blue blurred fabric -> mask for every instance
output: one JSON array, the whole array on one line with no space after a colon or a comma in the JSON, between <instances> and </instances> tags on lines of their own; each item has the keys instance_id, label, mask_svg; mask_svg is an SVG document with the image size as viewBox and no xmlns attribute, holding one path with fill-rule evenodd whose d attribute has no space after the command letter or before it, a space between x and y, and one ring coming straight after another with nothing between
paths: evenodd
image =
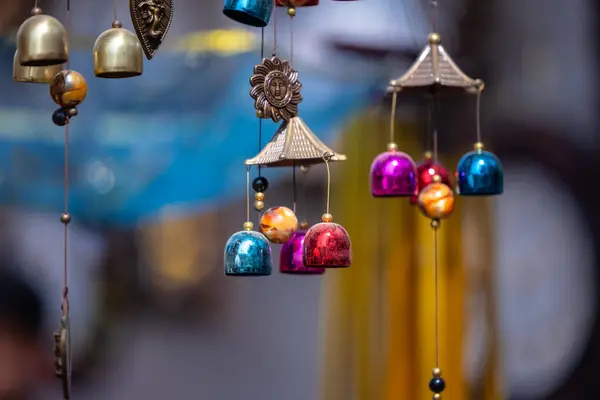
<instances>
[{"instance_id":1,"label":"blue blurred fabric","mask_svg":"<svg viewBox=\"0 0 600 400\"><path fill-rule=\"evenodd\" d=\"M258 122L249 93L249 77L258 59L257 55L248 53L226 58L209 55L194 55L191 65L189 55L164 52L145 64L144 76L120 81L94 78L91 51L72 54L71 68L85 74L89 87L88 95L70 129L71 212L79 218L92 222L129 225L154 215L167 205L174 205L197 212L215 206L232 197L245 195L245 171L243 161L258 152ZM0 199L3 203L51 211L61 210L64 199L64 129L51 124L51 115L55 107L48 94L48 85L12 83L12 59L14 48L3 44L0 85L3 95L0 102ZM366 74L363 79L337 80L300 70L304 100L300 107L300 115L325 143L332 143L341 124L368 101L376 79ZM278 127L275 123L264 121L263 144L267 142ZM264 172L271 180L276 180L285 170L274 169ZM104 165L109 169L98 169L93 165Z\"/></svg>"}]
</instances>

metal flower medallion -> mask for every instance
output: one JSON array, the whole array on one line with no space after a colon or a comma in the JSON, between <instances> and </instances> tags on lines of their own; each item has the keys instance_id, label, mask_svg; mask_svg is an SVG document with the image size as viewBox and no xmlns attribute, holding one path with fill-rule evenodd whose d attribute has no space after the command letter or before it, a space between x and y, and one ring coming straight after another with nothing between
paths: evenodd
<instances>
[{"instance_id":1,"label":"metal flower medallion","mask_svg":"<svg viewBox=\"0 0 600 400\"><path fill-rule=\"evenodd\" d=\"M289 62L281 60L278 56L274 56L270 58L264 58L261 63L254 67L254 74L250 79L251 88L250 95L255 101L254 105L256 109L263 118L270 119L278 123L281 119L288 121L298 114L298 104L303 100L300 91L302 86L298 79L298 72L294 70Z\"/></svg>"}]
</instances>

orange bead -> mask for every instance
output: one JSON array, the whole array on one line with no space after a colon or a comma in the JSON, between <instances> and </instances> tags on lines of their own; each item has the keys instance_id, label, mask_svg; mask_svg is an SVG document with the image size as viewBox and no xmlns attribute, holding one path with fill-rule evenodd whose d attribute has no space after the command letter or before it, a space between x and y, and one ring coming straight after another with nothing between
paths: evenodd
<instances>
[{"instance_id":1,"label":"orange bead","mask_svg":"<svg viewBox=\"0 0 600 400\"><path fill-rule=\"evenodd\" d=\"M280 206L278 207L273 207L265 211L260 221L260 230L272 243L286 243L296 231L298 227L298 219L292 210L286 207Z\"/></svg>"},{"instance_id":2,"label":"orange bead","mask_svg":"<svg viewBox=\"0 0 600 400\"><path fill-rule=\"evenodd\" d=\"M421 211L426 217L434 219L442 219L446 218L452 214L454 206L454 195L452 189L446 184L439 182L434 182L423 188L418 197L418 204Z\"/></svg>"}]
</instances>

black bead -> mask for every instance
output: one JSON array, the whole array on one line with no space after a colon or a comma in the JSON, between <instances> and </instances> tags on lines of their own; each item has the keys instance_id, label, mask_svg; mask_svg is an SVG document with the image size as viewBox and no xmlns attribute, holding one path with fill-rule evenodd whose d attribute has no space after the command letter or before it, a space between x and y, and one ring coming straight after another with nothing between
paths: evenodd
<instances>
[{"instance_id":1,"label":"black bead","mask_svg":"<svg viewBox=\"0 0 600 400\"><path fill-rule=\"evenodd\" d=\"M252 185L253 190L257 192L264 192L268 189L269 183L267 179L265 177L259 176L253 180Z\"/></svg>"},{"instance_id":2,"label":"black bead","mask_svg":"<svg viewBox=\"0 0 600 400\"><path fill-rule=\"evenodd\" d=\"M429 386L430 390L434 393L442 393L444 390L446 386L445 381L441 378L432 378L429 384Z\"/></svg>"},{"instance_id":3,"label":"black bead","mask_svg":"<svg viewBox=\"0 0 600 400\"><path fill-rule=\"evenodd\" d=\"M55 125L60 126L65 126L68 118L66 113L64 109L60 108L56 110L55 110L52 116L52 120Z\"/></svg>"}]
</instances>

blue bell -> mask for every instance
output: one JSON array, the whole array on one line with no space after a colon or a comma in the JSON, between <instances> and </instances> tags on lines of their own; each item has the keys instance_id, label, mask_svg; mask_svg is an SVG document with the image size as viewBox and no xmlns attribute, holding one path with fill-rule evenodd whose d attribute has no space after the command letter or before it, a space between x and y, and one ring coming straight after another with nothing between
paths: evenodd
<instances>
[{"instance_id":1,"label":"blue bell","mask_svg":"<svg viewBox=\"0 0 600 400\"><path fill-rule=\"evenodd\" d=\"M272 0L225 0L223 12L226 16L237 22L254 27L264 27L268 25L273 9L274 4Z\"/></svg>"},{"instance_id":2,"label":"blue bell","mask_svg":"<svg viewBox=\"0 0 600 400\"><path fill-rule=\"evenodd\" d=\"M457 169L457 191L459 195L466 196L484 196L499 195L503 193L503 171L501 162L497 156L490 152L483 150L483 143L475 143L475 150L466 154L460 159Z\"/></svg>"},{"instance_id":3,"label":"blue bell","mask_svg":"<svg viewBox=\"0 0 600 400\"><path fill-rule=\"evenodd\" d=\"M247 221L244 225L244 230L233 234L226 243L224 254L224 258L225 274L229 276L264 276L271 275L272 268L271 251L268 241L264 235L258 232L252 230L252 223Z\"/></svg>"}]
</instances>

